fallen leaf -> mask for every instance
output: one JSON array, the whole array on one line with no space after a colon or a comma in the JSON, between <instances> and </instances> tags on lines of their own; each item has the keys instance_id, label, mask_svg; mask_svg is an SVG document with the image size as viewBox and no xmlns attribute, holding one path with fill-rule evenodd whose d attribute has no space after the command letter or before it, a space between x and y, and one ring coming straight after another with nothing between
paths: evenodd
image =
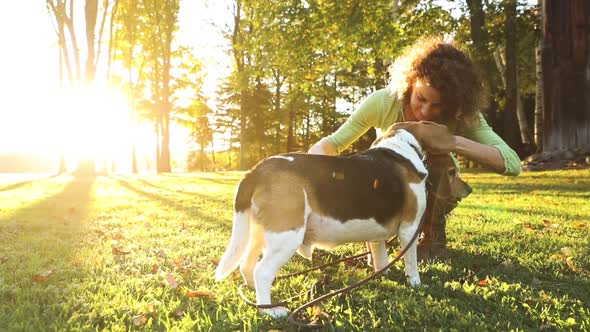
<instances>
[{"instance_id":1,"label":"fallen leaf","mask_svg":"<svg viewBox=\"0 0 590 332\"><path fill-rule=\"evenodd\" d=\"M576 256L575 255L575 253L573 249L569 247L564 247L560 250L562 254L568 257Z\"/></svg>"},{"instance_id":2,"label":"fallen leaf","mask_svg":"<svg viewBox=\"0 0 590 332\"><path fill-rule=\"evenodd\" d=\"M218 265L220 261L220 260L219 258L215 258L210 260L212 264L213 263L214 265ZM1 263L1 259L0 261Z\"/></svg>"},{"instance_id":3,"label":"fallen leaf","mask_svg":"<svg viewBox=\"0 0 590 332\"><path fill-rule=\"evenodd\" d=\"M73 266L77 266L81 265L84 261L83 259L77 258L79 259L75 259L71 261L71 263Z\"/></svg>"},{"instance_id":4,"label":"fallen leaf","mask_svg":"<svg viewBox=\"0 0 590 332\"><path fill-rule=\"evenodd\" d=\"M478 286L483 287L487 287L489 283L488 279L482 279L484 280L480 280L478 283Z\"/></svg>"},{"instance_id":5,"label":"fallen leaf","mask_svg":"<svg viewBox=\"0 0 590 332\"><path fill-rule=\"evenodd\" d=\"M133 317L133 322L134 326L138 327L142 327L143 326L147 323L148 319L145 315L140 315Z\"/></svg>"},{"instance_id":6,"label":"fallen leaf","mask_svg":"<svg viewBox=\"0 0 590 332\"><path fill-rule=\"evenodd\" d=\"M121 249L119 248L121 247L112 247L112 254L115 255L127 255L131 253L131 251L125 251Z\"/></svg>"},{"instance_id":7,"label":"fallen leaf","mask_svg":"<svg viewBox=\"0 0 590 332\"><path fill-rule=\"evenodd\" d=\"M152 267L152 272L156 273L157 272L160 270L160 266L158 264L154 264Z\"/></svg>"},{"instance_id":8,"label":"fallen leaf","mask_svg":"<svg viewBox=\"0 0 590 332\"><path fill-rule=\"evenodd\" d=\"M181 308L177 308L177 309L173 311L173 315L178 318L180 318L184 317L185 313Z\"/></svg>"},{"instance_id":9,"label":"fallen leaf","mask_svg":"<svg viewBox=\"0 0 590 332\"><path fill-rule=\"evenodd\" d=\"M190 298L199 297L211 297L212 295L212 293L205 291L187 291L185 294L185 296Z\"/></svg>"},{"instance_id":10,"label":"fallen leaf","mask_svg":"<svg viewBox=\"0 0 590 332\"><path fill-rule=\"evenodd\" d=\"M577 270L574 262L572 257L568 257L565 259L568 266L572 271L576 272Z\"/></svg>"},{"instance_id":11,"label":"fallen leaf","mask_svg":"<svg viewBox=\"0 0 590 332\"><path fill-rule=\"evenodd\" d=\"M547 294L543 291L541 291L540 298L543 302L547 302L547 301L551 300L551 296Z\"/></svg>"},{"instance_id":12,"label":"fallen leaf","mask_svg":"<svg viewBox=\"0 0 590 332\"><path fill-rule=\"evenodd\" d=\"M172 274L168 272L166 279L168 283L171 288L176 289L178 288L179 284L176 279Z\"/></svg>"},{"instance_id":13,"label":"fallen leaf","mask_svg":"<svg viewBox=\"0 0 590 332\"><path fill-rule=\"evenodd\" d=\"M537 228L531 225L528 225L528 224L524 226L526 229L533 230L533 231L537 230Z\"/></svg>"},{"instance_id":14,"label":"fallen leaf","mask_svg":"<svg viewBox=\"0 0 590 332\"><path fill-rule=\"evenodd\" d=\"M577 221L572 224L572 227L578 228L582 228L587 226L586 222L581 221Z\"/></svg>"},{"instance_id":15,"label":"fallen leaf","mask_svg":"<svg viewBox=\"0 0 590 332\"><path fill-rule=\"evenodd\" d=\"M310 319L313 321L316 321L320 319L323 311L321 307L317 305L314 305L311 309Z\"/></svg>"},{"instance_id":16,"label":"fallen leaf","mask_svg":"<svg viewBox=\"0 0 590 332\"><path fill-rule=\"evenodd\" d=\"M546 228L558 228L559 226L559 224L557 223L553 223L552 221L548 220L543 220L544 223Z\"/></svg>"},{"instance_id":17,"label":"fallen leaf","mask_svg":"<svg viewBox=\"0 0 590 332\"><path fill-rule=\"evenodd\" d=\"M153 317L157 316L156 315L156 307L155 303L151 302L150 302L146 304L145 309L145 313L150 315Z\"/></svg>"},{"instance_id":18,"label":"fallen leaf","mask_svg":"<svg viewBox=\"0 0 590 332\"><path fill-rule=\"evenodd\" d=\"M192 266L191 262L187 261L185 256L180 256L180 257L173 259L173 262L177 268L182 269L187 269L191 267Z\"/></svg>"},{"instance_id":19,"label":"fallen leaf","mask_svg":"<svg viewBox=\"0 0 590 332\"><path fill-rule=\"evenodd\" d=\"M568 257L562 254L554 254L550 256L550 260L554 261L564 259Z\"/></svg>"},{"instance_id":20,"label":"fallen leaf","mask_svg":"<svg viewBox=\"0 0 590 332\"><path fill-rule=\"evenodd\" d=\"M156 256L160 257L161 258L165 258L166 256L165 251L162 249L161 249L157 251Z\"/></svg>"},{"instance_id":21,"label":"fallen leaf","mask_svg":"<svg viewBox=\"0 0 590 332\"><path fill-rule=\"evenodd\" d=\"M180 257L175 258L174 257L173 262L176 266L177 267L182 267L182 263L185 258L182 256Z\"/></svg>"},{"instance_id":22,"label":"fallen leaf","mask_svg":"<svg viewBox=\"0 0 590 332\"><path fill-rule=\"evenodd\" d=\"M113 235L113 239L118 240L122 240L128 238L123 233L119 227L117 230L112 233Z\"/></svg>"},{"instance_id":23,"label":"fallen leaf","mask_svg":"<svg viewBox=\"0 0 590 332\"><path fill-rule=\"evenodd\" d=\"M42 282L46 280L49 276L53 274L53 270L49 270L42 273L34 275L34 280L38 282Z\"/></svg>"}]
</instances>

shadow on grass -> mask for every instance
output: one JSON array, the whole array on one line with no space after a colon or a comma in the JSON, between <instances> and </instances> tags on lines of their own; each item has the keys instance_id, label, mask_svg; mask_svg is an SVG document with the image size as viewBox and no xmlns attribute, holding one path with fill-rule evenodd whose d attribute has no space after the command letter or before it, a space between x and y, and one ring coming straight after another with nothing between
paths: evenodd
<instances>
[{"instance_id":1,"label":"shadow on grass","mask_svg":"<svg viewBox=\"0 0 590 332\"><path fill-rule=\"evenodd\" d=\"M183 214L186 218L193 219L198 219L207 223L217 225L215 226L229 227L230 223L218 223L219 217L208 214L202 213L199 208L194 205L186 205L181 202L183 201L176 200L144 190L123 179L118 176L110 176L110 178L118 182L123 187L139 195L166 206L174 208L177 211ZM214 198L206 195L194 193L190 193L190 195L195 195L207 201L214 201L220 203L224 200ZM169 191L178 195L178 191Z\"/></svg>"},{"instance_id":2,"label":"shadow on grass","mask_svg":"<svg viewBox=\"0 0 590 332\"><path fill-rule=\"evenodd\" d=\"M557 211L549 211L546 209L541 210L537 212L536 207L532 207L529 209L524 209L511 207L476 204L462 203L458 206L462 209L470 210L476 213L492 212L496 213L508 213L512 214L516 213L526 215L532 215L537 216L543 218L551 217L552 218L559 219L564 217L564 213ZM573 211L577 218L584 219L590 219L590 215L584 214L580 214L575 211Z\"/></svg>"},{"instance_id":3,"label":"shadow on grass","mask_svg":"<svg viewBox=\"0 0 590 332\"><path fill-rule=\"evenodd\" d=\"M131 181L136 181L160 191L165 191L172 194L177 195L182 195L187 198L196 197L200 199L222 204L228 204L227 199L225 199L204 194L198 192L181 190L175 190L167 187L154 184L148 181L143 179L130 177L122 175L111 175L110 178L117 181L121 182L125 182L128 186L133 187L133 189L139 190L141 194L151 195L154 197L164 197L141 189L133 185Z\"/></svg>"},{"instance_id":4,"label":"shadow on grass","mask_svg":"<svg viewBox=\"0 0 590 332\"><path fill-rule=\"evenodd\" d=\"M239 181L242 177L242 175L232 175L237 177L233 179L225 178L221 179L207 176L201 173L185 173L181 175L184 178L195 178L201 181L205 181L223 185L237 185ZM164 173L160 175L172 178L177 178L181 176L178 174L170 173ZM217 175L221 173L209 173L212 175ZM229 174L224 174L227 175Z\"/></svg>"},{"instance_id":5,"label":"shadow on grass","mask_svg":"<svg viewBox=\"0 0 590 332\"><path fill-rule=\"evenodd\" d=\"M13 223L17 228L38 226L40 228L49 228L54 224L59 224L67 226L76 227L80 226L80 221L86 217L88 212L88 207L91 197L92 187L97 177L89 175L74 175L73 179L67 183L61 192L55 194L18 209L7 218L2 221L4 225ZM58 177L52 177L57 179Z\"/></svg>"},{"instance_id":6,"label":"shadow on grass","mask_svg":"<svg viewBox=\"0 0 590 332\"><path fill-rule=\"evenodd\" d=\"M25 186L34 182L53 178L54 178L60 175L48 175L50 176L45 176L32 179L15 183L4 187L0 188L0 192L8 191L16 189Z\"/></svg>"},{"instance_id":7,"label":"shadow on grass","mask_svg":"<svg viewBox=\"0 0 590 332\"><path fill-rule=\"evenodd\" d=\"M556 184L524 183L504 183L504 184L484 182L478 182L474 181L469 184L473 184L474 190L480 192L497 195L498 192L508 194L515 194L519 193L523 195L539 195L546 196L546 194L535 192L538 191L547 191L554 192L558 195L563 192L571 194L574 193L578 193L581 195L572 195L576 197L590 197L588 190L588 186L583 183L573 184Z\"/></svg>"},{"instance_id":8,"label":"shadow on grass","mask_svg":"<svg viewBox=\"0 0 590 332\"><path fill-rule=\"evenodd\" d=\"M590 280L579 279L580 275L572 271L567 271L559 275L547 273L547 271L535 271L515 262L506 263L488 255L482 254L474 254L466 251L450 249L451 264L452 270L451 274L459 275L469 270L484 278L488 275L492 277L497 277L502 281L510 283L528 285L532 290L537 291L543 290L551 292L558 295L563 295L567 294L571 299L578 299L584 302L590 299Z\"/></svg>"}]
</instances>

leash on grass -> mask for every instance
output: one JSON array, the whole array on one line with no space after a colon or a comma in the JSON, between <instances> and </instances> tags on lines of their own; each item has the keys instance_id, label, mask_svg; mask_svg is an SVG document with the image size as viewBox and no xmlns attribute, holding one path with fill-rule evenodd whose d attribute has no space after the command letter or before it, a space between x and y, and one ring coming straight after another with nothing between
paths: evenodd
<instances>
[{"instance_id":1,"label":"leash on grass","mask_svg":"<svg viewBox=\"0 0 590 332\"><path fill-rule=\"evenodd\" d=\"M309 291L291 297L272 304L261 304L259 305L249 300L244 293L243 289L247 284L241 284L238 288L238 293L243 300L250 306L261 309L274 308L274 307L285 306L289 302L301 297L308 293L313 297L313 291L322 284L324 280L320 280L313 284ZM305 274L309 272L317 270L322 271L329 267L345 261L356 260L371 253L370 250L356 255L349 256L324 264L310 268L305 270L282 275L277 276L276 279L283 279ZM398 236L394 236L386 244L388 247Z\"/></svg>"},{"instance_id":2,"label":"leash on grass","mask_svg":"<svg viewBox=\"0 0 590 332\"><path fill-rule=\"evenodd\" d=\"M417 228L416 231L408 243L398 254L395 258L384 267L371 275L353 284L331 292L306 303L297 308L287 317L287 322L301 328L315 329L329 327L331 324L329 320L331 318L326 314L322 312L321 315L321 325L313 322L305 322L296 318L300 312L307 308L312 306L326 299L337 295L350 293L350 291L361 286L369 281L381 276L392 266L403 257L404 254L408 251L410 247L416 240L421 231L422 226L426 216L423 215Z\"/></svg>"},{"instance_id":3,"label":"leash on grass","mask_svg":"<svg viewBox=\"0 0 590 332\"><path fill-rule=\"evenodd\" d=\"M395 258L384 267L371 275L353 284L331 292L321 296L298 307L288 317L286 322L302 328L313 329L324 328L330 326L330 316L324 312L320 312L321 320L321 324L313 322L305 322L296 318L303 310L316 304L328 298L341 294L346 294L366 283L382 275L392 266L401 259L415 241L420 233L425 217L423 216L418 226L416 231L406 246L398 254ZM271 304L259 305L249 300L244 294L242 289L246 284L242 284L238 289L238 293L247 304L253 307L261 309L272 308L286 305L287 303L308 293L312 296L316 288L323 283L323 279L313 284L308 292L299 294L279 302ZM299 275L316 270L323 270L327 267L331 266L346 260L355 259L368 255L370 250L361 254L343 258L332 262L311 268L306 270L279 276L276 278L285 278ZM397 238L395 236L386 243L389 245Z\"/></svg>"}]
</instances>

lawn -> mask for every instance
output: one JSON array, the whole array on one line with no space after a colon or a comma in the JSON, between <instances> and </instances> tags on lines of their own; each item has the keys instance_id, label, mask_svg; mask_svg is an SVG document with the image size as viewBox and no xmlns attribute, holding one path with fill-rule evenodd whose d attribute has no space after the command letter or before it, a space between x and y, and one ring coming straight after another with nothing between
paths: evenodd
<instances>
[{"instance_id":1,"label":"lawn","mask_svg":"<svg viewBox=\"0 0 590 332\"><path fill-rule=\"evenodd\" d=\"M237 295L236 288L242 280L238 273L220 283L214 283L214 270L230 236L233 194L241 172L127 176L119 175L88 177L67 175L29 179L0 176L0 331L106 330L111 331L146 330L294 330L284 321L261 317ZM421 278L428 287L413 289L406 285L401 262L385 276L371 282L349 295L333 298L321 304L321 309L330 315L335 330L590 330L590 169L528 173L512 178L482 173L466 173L462 176L475 190L452 214L448 225L450 253L449 261L420 265ZM359 280L372 272L363 262L347 262L321 272L278 281L273 288L273 297L278 300L308 289L322 277L325 281L318 291L322 294ZM364 245L353 244L337 248L333 256L317 251L314 265L364 250ZM312 265L297 255L282 271L293 272ZM291 310L303 303L303 299L290 304Z\"/></svg>"}]
</instances>

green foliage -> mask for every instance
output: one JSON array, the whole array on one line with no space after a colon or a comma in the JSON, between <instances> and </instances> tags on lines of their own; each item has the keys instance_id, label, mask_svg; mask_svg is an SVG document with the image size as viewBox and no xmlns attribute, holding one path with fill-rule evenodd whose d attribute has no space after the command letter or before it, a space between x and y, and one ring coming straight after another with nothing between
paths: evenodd
<instances>
[{"instance_id":1,"label":"green foliage","mask_svg":"<svg viewBox=\"0 0 590 332\"><path fill-rule=\"evenodd\" d=\"M320 138L331 133L337 129L352 109L348 107L344 111L335 105L340 99L354 107L370 92L386 85L384 60L393 58L401 52L402 48L425 34L450 33L457 26L452 16L440 7L428 1L408 1L401 6L397 15L393 17L390 1L273 1L237 1L242 11L237 24L224 33L232 44L237 67L220 88L224 96L221 100L221 121L227 123L229 118L239 122L241 111L248 122L240 129L240 124L233 122L232 132L237 141L239 130L246 130L246 151L248 164L255 163L261 157L273 153L307 149Z\"/></svg>"},{"instance_id":2,"label":"green foliage","mask_svg":"<svg viewBox=\"0 0 590 332\"><path fill-rule=\"evenodd\" d=\"M0 330L103 330L116 331L139 330L295 330L284 321L262 317L239 298L235 290L241 281L238 271L222 283L214 283L215 260L224 252L230 236L234 190L243 173L226 172L135 176L81 177L62 176L23 182L4 177L0 179L0 252ZM476 330L590 330L590 314L587 304L590 300L590 207L587 203L590 170L526 173L516 179L481 173L462 174L475 191L451 215L448 225L450 256L449 261L419 265L421 277L427 288L410 289L405 280L402 263L395 266L389 273L346 296L333 298L321 304L323 310L332 316L334 329L352 331L388 330ZM325 271L330 281L317 290L319 295L359 280L372 272L363 262L338 265ZM277 281L273 289L273 300L290 297L310 288L323 274L315 271L309 275ZM283 272L299 271L312 265L297 255L284 267ZM335 248L335 255L348 255L364 250L364 245L352 244ZM330 261L334 256L318 250L314 256L314 265ZM208 296L190 298L185 295L188 290L207 292ZM35 281L34 276L52 270L51 274L42 281ZM169 272L181 286L172 288L167 278ZM289 304L291 310L301 304L300 300Z\"/></svg>"}]
</instances>

